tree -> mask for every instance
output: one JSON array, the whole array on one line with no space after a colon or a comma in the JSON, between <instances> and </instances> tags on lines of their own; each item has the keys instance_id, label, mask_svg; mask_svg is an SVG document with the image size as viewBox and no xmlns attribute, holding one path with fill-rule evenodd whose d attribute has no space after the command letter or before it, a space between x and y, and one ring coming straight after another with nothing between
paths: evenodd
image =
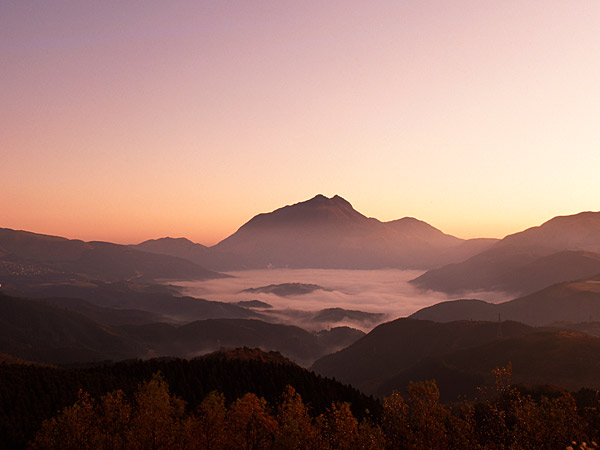
<instances>
[{"instance_id":1,"label":"tree","mask_svg":"<svg viewBox=\"0 0 600 450\"><path fill-rule=\"evenodd\" d=\"M195 414L188 418L185 426L187 435L190 437L192 448L200 448L206 450L221 450L227 448L227 436L226 432L227 416L227 409L225 405L225 399L223 394L213 391L206 396L199 406Z\"/></svg>"},{"instance_id":2,"label":"tree","mask_svg":"<svg viewBox=\"0 0 600 450\"><path fill-rule=\"evenodd\" d=\"M230 448L234 448L246 450L260 450L270 448L273 444L277 427L277 423L267 410L267 402L262 398L259 399L254 393L247 393L232 404L228 415L227 428L230 444Z\"/></svg>"},{"instance_id":3,"label":"tree","mask_svg":"<svg viewBox=\"0 0 600 450\"><path fill-rule=\"evenodd\" d=\"M183 428L184 402L169 394L168 385L159 373L153 375L152 379L142 384L135 396L135 412L131 424L128 448L143 450L154 450L183 448L185 443L181 441L186 437Z\"/></svg>"},{"instance_id":4,"label":"tree","mask_svg":"<svg viewBox=\"0 0 600 450\"><path fill-rule=\"evenodd\" d=\"M281 401L277 413L278 428L275 439L275 448L283 450L303 450L318 449L318 437L317 430L301 397L292 386L288 385L281 397Z\"/></svg>"}]
</instances>

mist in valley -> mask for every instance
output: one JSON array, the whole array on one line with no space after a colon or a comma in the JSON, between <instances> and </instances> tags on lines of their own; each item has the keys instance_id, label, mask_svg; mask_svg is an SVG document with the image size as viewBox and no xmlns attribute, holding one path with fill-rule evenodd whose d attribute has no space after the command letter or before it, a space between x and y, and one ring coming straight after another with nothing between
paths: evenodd
<instances>
[{"instance_id":1,"label":"mist in valley","mask_svg":"<svg viewBox=\"0 0 600 450\"><path fill-rule=\"evenodd\" d=\"M313 331L336 326L349 326L367 332L380 323L409 315L424 307L456 298L475 298L492 302L500 302L512 298L509 294L482 291L463 294L459 297L433 291L419 290L407 282L422 274L422 271L393 269L369 270L298 269L268 269L227 272L234 277L202 281L184 281L173 283L179 286L183 294L203 299L233 303L255 300L269 304L273 308L256 308L255 310L277 322L297 325ZM306 294L281 296L273 293L255 292L242 292L247 289L284 284L295 283L317 285L323 288ZM339 320L314 320L316 312L331 308L337 308L374 314L378 316L354 317L346 317Z\"/></svg>"}]
</instances>

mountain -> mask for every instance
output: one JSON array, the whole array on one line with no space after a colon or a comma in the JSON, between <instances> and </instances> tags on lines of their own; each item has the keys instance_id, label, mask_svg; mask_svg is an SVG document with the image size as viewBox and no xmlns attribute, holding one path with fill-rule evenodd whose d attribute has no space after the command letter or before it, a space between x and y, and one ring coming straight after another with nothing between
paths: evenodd
<instances>
[{"instance_id":1,"label":"mountain","mask_svg":"<svg viewBox=\"0 0 600 450\"><path fill-rule=\"evenodd\" d=\"M578 323L583 322L600 321L600 275L590 279L556 284L529 295L502 303L494 304L478 300L459 300L443 302L420 310L414 313L410 318L443 322L448 322L458 320L482 320L495 321L500 317L504 320L513 320L534 326L549 325L560 322Z\"/></svg>"},{"instance_id":2,"label":"mountain","mask_svg":"<svg viewBox=\"0 0 600 450\"><path fill-rule=\"evenodd\" d=\"M527 294L556 283L590 277L600 272L600 212L583 212L575 215L555 217L541 225L506 237L489 248L462 262L450 264L443 267L431 270L410 282L420 288L441 291L453 294L479 290L492 291L503 291L516 294Z\"/></svg>"},{"instance_id":3,"label":"mountain","mask_svg":"<svg viewBox=\"0 0 600 450\"><path fill-rule=\"evenodd\" d=\"M380 385L403 370L410 368L424 358L442 355L460 349L478 346L499 339L499 332L504 337L530 333L532 328L516 322L504 322L500 324L491 322L458 321L450 323L437 323L430 321L401 318L378 326L365 336L346 348L336 353L324 356L315 362L311 368L324 376L334 377L342 382L351 384L368 393L376 393Z\"/></svg>"},{"instance_id":4,"label":"mountain","mask_svg":"<svg viewBox=\"0 0 600 450\"><path fill-rule=\"evenodd\" d=\"M446 234L422 221L409 217L389 222L382 222L376 219L367 217L355 210L349 202L337 195L331 198L318 195L309 200L280 208L272 212L257 215L241 227L235 233L209 249L208 254L204 255L204 249L195 253L196 261L216 270L279 267L302 268L373 269L389 267L406 268L429 268L464 259L488 247L495 241L491 240L464 241ZM185 252L175 252L176 243L169 241L172 246L171 254L184 256Z\"/></svg>"},{"instance_id":5,"label":"mountain","mask_svg":"<svg viewBox=\"0 0 600 450\"><path fill-rule=\"evenodd\" d=\"M160 279L187 279L200 280L225 277L225 275L211 271L187 260L167 255L144 252L126 246L103 242L86 242L22 231L0 228L0 275L2 284L32 279L37 282L79 279L96 279L104 281L115 281L135 278L147 280Z\"/></svg>"}]
</instances>

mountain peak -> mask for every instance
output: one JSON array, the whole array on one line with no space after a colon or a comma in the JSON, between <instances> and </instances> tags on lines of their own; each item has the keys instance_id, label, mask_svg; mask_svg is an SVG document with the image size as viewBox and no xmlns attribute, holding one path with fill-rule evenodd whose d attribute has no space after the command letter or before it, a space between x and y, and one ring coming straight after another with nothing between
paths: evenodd
<instances>
[{"instance_id":1,"label":"mountain peak","mask_svg":"<svg viewBox=\"0 0 600 450\"><path fill-rule=\"evenodd\" d=\"M352 207L350 203L346 200L337 194L329 198L322 194L318 194L311 199L304 202L299 203L323 203L327 204L328 203L333 204L346 205Z\"/></svg>"}]
</instances>

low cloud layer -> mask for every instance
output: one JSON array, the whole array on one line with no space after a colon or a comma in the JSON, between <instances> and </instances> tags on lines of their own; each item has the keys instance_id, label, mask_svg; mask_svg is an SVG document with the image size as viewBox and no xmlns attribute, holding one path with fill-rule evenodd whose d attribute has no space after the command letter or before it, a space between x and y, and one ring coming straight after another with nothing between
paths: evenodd
<instances>
[{"instance_id":1,"label":"low cloud layer","mask_svg":"<svg viewBox=\"0 0 600 450\"><path fill-rule=\"evenodd\" d=\"M271 304L277 310L315 311L327 308L340 308L385 314L385 321L407 316L424 307L455 298L438 292L420 291L407 282L420 275L422 271L410 271L394 269L376 270L337 270L315 269L273 269L230 272L235 278L222 279L197 282L182 282L177 284L183 287L185 294L204 299L235 303L244 300L258 300ZM282 297L268 293L245 293L239 292L245 289L284 283L296 283L317 284L329 290L320 290L304 295ZM510 299L504 294L479 292L459 297L463 298L475 298L496 302ZM297 315L301 322L302 313Z\"/></svg>"}]
</instances>

